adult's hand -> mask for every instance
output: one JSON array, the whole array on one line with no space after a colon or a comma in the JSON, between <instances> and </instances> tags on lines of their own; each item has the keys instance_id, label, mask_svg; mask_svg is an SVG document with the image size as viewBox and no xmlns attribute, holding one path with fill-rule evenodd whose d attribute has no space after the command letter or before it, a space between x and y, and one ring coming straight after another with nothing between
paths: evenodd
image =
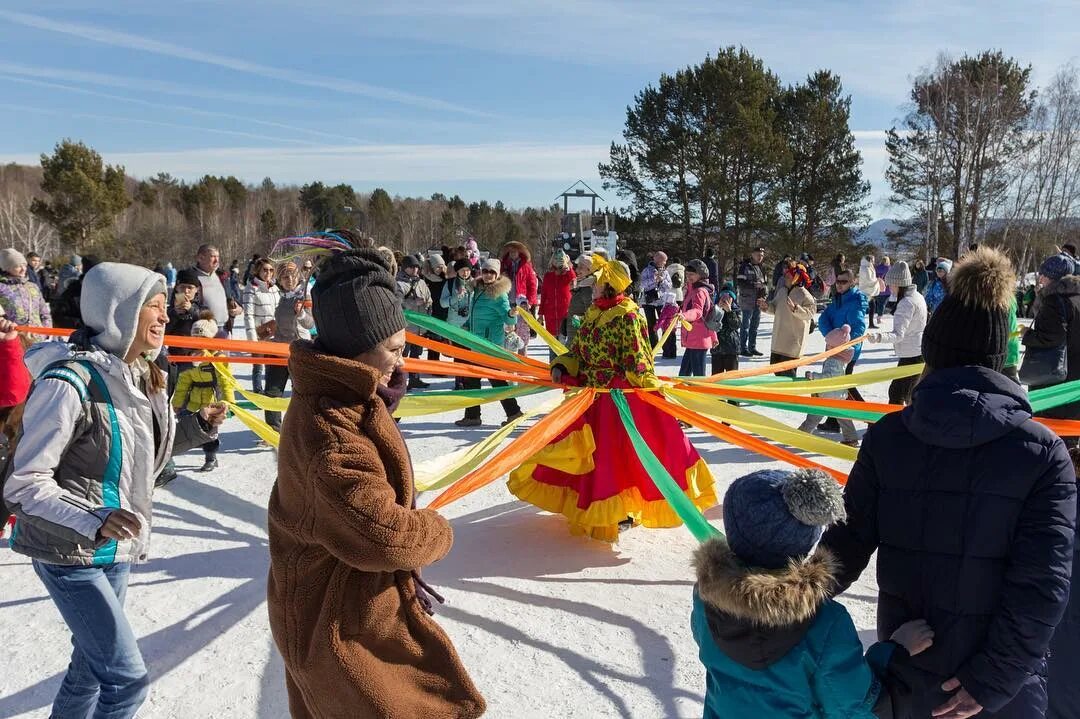
<instances>
[{"instance_id":1,"label":"adult's hand","mask_svg":"<svg viewBox=\"0 0 1080 719\"><path fill-rule=\"evenodd\" d=\"M757 301L758 308L762 310L768 310L768 305L767 301L763 298L759 298Z\"/></svg>"},{"instance_id":2,"label":"adult's hand","mask_svg":"<svg viewBox=\"0 0 1080 719\"><path fill-rule=\"evenodd\" d=\"M97 533L99 539L105 539L124 540L132 538L138 535L141 529L141 523L136 514L124 509L118 508L111 511Z\"/></svg>"},{"instance_id":3,"label":"adult's hand","mask_svg":"<svg viewBox=\"0 0 1080 719\"><path fill-rule=\"evenodd\" d=\"M947 702L933 711L932 716L944 719L967 719L981 713L983 708L961 685L960 680L954 677L941 685L944 691L951 691L958 690Z\"/></svg>"},{"instance_id":4,"label":"adult's hand","mask_svg":"<svg viewBox=\"0 0 1080 719\"><path fill-rule=\"evenodd\" d=\"M16 324L8 319L0 318L0 341L9 341L17 338L18 334L15 330Z\"/></svg>"},{"instance_id":5,"label":"adult's hand","mask_svg":"<svg viewBox=\"0 0 1080 719\"><path fill-rule=\"evenodd\" d=\"M244 313L243 308L237 304L229 309L229 315L235 318L243 315Z\"/></svg>"},{"instance_id":6,"label":"adult's hand","mask_svg":"<svg viewBox=\"0 0 1080 719\"><path fill-rule=\"evenodd\" d=\"M212 427L220 426L224 421L226 416L227 408L224 403L212 403L200 409L199 414L202 419Z\"/></svg>"}]
</instances>

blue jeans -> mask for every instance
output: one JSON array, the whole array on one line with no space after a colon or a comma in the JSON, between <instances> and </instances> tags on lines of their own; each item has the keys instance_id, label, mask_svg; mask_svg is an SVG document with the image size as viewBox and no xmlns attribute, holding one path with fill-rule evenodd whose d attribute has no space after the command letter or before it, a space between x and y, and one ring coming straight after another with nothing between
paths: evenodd
<instances>
[{"instance_id":1,"label":"blue jeans","mask_svg":"<svg viewBox=\"0 0 1080 719\"><path fill-rule=\"evenodd\" d=\"M33 566L71 632L74 649L69 666L53 705L51 716L55 719L88 719L127 719L134 716L148 694L149 677L134 635L123 609L131 564L125 563L97 566L68 566L48 564L34 559Z\"/></svg>"},{"instance_id":2,"label":"blue jeans","mask_svg":"<svg viewBox=\"0 0 1080 719\"><path fill-rule=\"evenodd\" d=\"M264 394L264 384L263 380L264 376L264 365L252 365L252 388L255 393L260 394Z\"/></svg>"},{"instance_id":3,"label":"blue jeans","mask_svg":"<svg viewBox=\"0 0 1080 719\"><path fill-rule=\"evenodd\" d=\"M746 353L756 351L756 343L761 311L759 307L755 306L752 310L743 310L740 331L740 353Z\"/></svg>"},{"instance_id":4,"label":"blue jeans","mask_svg":"<svg viewBox=\"0 0 1080 719\"><path fill-rule=\"evenodd\" d=\"M679 375L684 377L695 376L706 376L705 365L706 349L684 349L684 353L680 368Z\"/></svg>"}]
</instances>

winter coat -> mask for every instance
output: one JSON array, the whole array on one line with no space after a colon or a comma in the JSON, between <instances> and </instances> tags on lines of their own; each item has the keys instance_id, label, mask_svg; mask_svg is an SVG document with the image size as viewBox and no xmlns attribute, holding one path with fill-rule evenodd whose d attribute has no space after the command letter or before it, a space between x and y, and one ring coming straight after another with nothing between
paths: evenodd
<instances>
[{"instance_id":1,"label":"winter coat","mask_svg":"<svg viewBox=\"0 0 1080 719\"><path fill-rule=\"evenodd\" d=\"M505 326L514 324L514 320L510 318L509 313L511 306L509 298L510 288L510 281L501 276L489 284L477 283L471 307L468 327L469 331L501 347L505 340Z\"/></svg>"},{"instance_id":2,"label":"winter coat","mask_svg":"<svg viewBox=\"0 0 1080 719\"><path fill-rule=\"evenodd\" d=\"M675 293L677 303L682 303L685 296L686 285L685 270L684 265L676 263L669 263L666 268L671 284L671 291ZM719 277L714 272L713 268L710 265L710 279ZM706 263L708 266L708 258L706 258ZM715 264L715 259L712 263Z\"/></svg>"},{"instance_id":3,"label":"winter coat","mask_svg":"<svg viewBox=\"0 0 1080 719\"><path fill-rule=\"evenodd\" d=\"M1067 275L1040 290L1042 301L1032 327L1021 339L1026 348L1049 348L1060 347L1064 342L1067 346L1067 370L1066 381L1080 379L1080 275ZM1040 416L1062 419L1080 419L1080 401L1041 411ZM1031 390L1042 388L1034 385Z\"/></svg>"},{"instance_id":4,"label":"winter coat","mask_svg":"<svg viewBox=\"0 0 1080 719\"><path fill-rule=\"evenodd\" d=\"M81 312L80 307L82 280L80 276L73 280L49 302L50 310L54 327L75 329L81 322Z\"/></svg>"},{"instance_id":5,"label":"winter coat","mask_svg":"<svg viewBox=\"0 0 1080 719\"><path fill-rule=\"evenodd\" d=\"M398 291L402 298L402 306L404 310L420 314L429 314L432 304L432 297L426 282L418 274L415 278L402 273L397 278ZM406 330L413 333L419 333L419 328L415 325L407 325Z\"/></svg>"},{"instance_id":6,"label":"winter coat","mask_svg":"<svg viewBox=\"0 0 1080 719\"><path fill-rule=\"evenodd\" d=\"M866 333L869 302L868 298L859 288L851 287L846 292L837 294L829 305L822 312L818 320L818 326L822 336L826 336L829 332L846 324L850 326L850 336L854 339L862 336ZM861 353L862 343L853 347L853 360L857 360Z\"/></svg>"},{"instance_id":7,"label":"winter coat","mask_svg":"<svg viewBox=\"0 0 1080 719\"><path fill-rule=\"evenodd\" d=\"M887 274L891 266L883 263L876 266L875 270L877 278L882 281L878 284L881 289L876 296L886 298L891 296L891 291L886 283L884 283L884 278Z\"/></svg>"},{"instance_id":8,"label":"winter coat","mask_svg":"<svg viewBox=\"0 0 1080 719\"><path fill-rule=\"evenodd\" d=\"M738 306L744 312L753 312L757 307L757 299L765 297L765 276L763 266L759 264L755 264L748 258L743 260L736 274L736 281L738 293Z\"/></svg>"},{"instance_id":9,"label":"winter coat","mask_svg":"<svg viewBox=\"0 0 1080 719\"><path fill-rule=\"evenodd\" d=\"M281 290L274 284L269 285L260 279L254 278L243 290L243 304L245 329L247 340L254 341L259 339L256 328L274 319L277 307L281 297Z\"/></svg>"},{"instance_id":10,"label":"winter coat","mask_svg":"<svg viewBox=\"0 0 1080 719\"><path fill-rule=\"evenodd\" d=\"M930 281L930 274L927 269L913 269L913 282L919 293L924 294L927 286Z\"/></svg>"},{"instance_id":11,"label":"winter coat","mask_svg":"<svg viewBox=\"0 0 1080 719\"><path fill-rule=\"evenodd\" d=\"M704 316L712 309L714 292L712 285L705 281L699 281L687 290L687 294L682 304L681 309L684 319L691 324L691 329L681 328L680 340L683 349L701 349L710 350L717 342L717 335L704 324Z\"/></svg>"},{"instance_id":12,"label":"winter coat","mask_svg":"<svg viewBox=\"0 0 1080 719\"><path fill-rule=\"evenodd\" d=\"M717 345L712 349L712 354L723 355L738 355L740 350L741 311L734 302L731 309L724 311L721 330L717 331Z\"/></svg>"},{"instance_id":13,"label":"winter coat","mask_svg":"<svg viewBox=\"0 0 1080 719\"><path fill-rule=\"evenodd\" d=\"M578 326L593 301L594 278L581 278L575 283L576 285L572 291L568 309L567 338L567 347L572 342L578 330Z\"/></svg>"},{"instance_id":14,"label":"winter coat","mask_svg":"<svg viewBox=\"0 0 1080 719\"><path fill-rule=\"evenodd\" d=\"M4 378L0 385L0 409L15 406L25 401L31 385L31 379L24 363L24 351L21 338L17 337L10 340L0 340L0 377Z\"/></svg>"},{"instance_id":15,"label":"winter coat","mask_svg":"<svg viewBox=\"0 0 1080 719\"><path fill-rule=\"evenodd\" d=\"M538 278L532 263L530 251L524 245L515 242L513 244L520 254L516 262L511 261L506 250L501 257L501 276L508 278L511 282L510 294L514 294L515 302L517 295L525 295L531 307L538 304Z\"/></svg>"},{"instance_id":16,"label":"winter coat","mask_svg":"<svg viewBox=\"0 0 1080 719\"><path fill-rule=\"evenodd\" d=\"M226 289L215 272L203 272L197 265L191 268L197 275L201 285L199 296L201 305L212 313L215 321L220 327L224 327L229 318Z\"/></svg>"},{"instance_id":17,"label":"winter coat","mask_svg":"<svg viewBox=\"0 0 1080 719\"><path fill-rule=\"evenodd\" d=\"M56 565L95 565L122 562L146 562L151 531L153 482L171 456L211 441L216 436L204 428L195 414L176 421L164 390L147 396L142 389L146 363L141 360L132 365L91 345L44 342L26 351L25 362L36 382L26 402L21 435L14 455L12 472L3 488L4 500L18 520L11 546L15 552ZM97 539L97 532L113 507L122 507L136 514L142 526L137 537L121 541ZM81 343L81 332L72 338Z\"/></svg>"},{"instance_id":18,"label":"winter coat","mask_svg":"<svg viewBox=\"0 0 1080 719\"><path fill-rule=\"evenodd\" d=\"M940 684L953 677L991 713L1009 706L1009 717L1039 717L1044 700L1045 653L1069 593L1076 514L1076 476L1063 441L1033 420L1024 389L1005 376L987 368L968 366L933 371L915 386L911 405L870 425L845 489L846 523L829 528L823 541L844 567L837 580L842 590L853 584L877 550L878 637L885 638L906 621L923 617L938 636L931 649L910 659L913 716L926 716L948 698Z\"/></svg>"},{"instance_id":19,"label":"winter coat","mask_svg":"<svg viewBox=\"0 0 1080 719\"><path fill-rule=\"evenodd\" d=\"M311 340L311 331L315 326L315 321L309 309L303 308L298 315L295 310L295 302L304 302L305 296L303 287L298 287L291 292L283 293L275 311L274 318L276 322L275 331L270 341L282 343L290 343L297 340Z\"/></svg>"},{"instance_id":20,"label":"winter coat","mask_svg":"<svg viewBox=\"0 0 1080 719\"><path fill-rule=\"evenodd\" d=\"M447 322L456 327L462 328L468 325L475 290L473 281L463 281L455 276L445 284L440 301L441 306L447 310ZM464 285L466 290L463 294L457 291Z\"/></svg>"},{"instance_id":21,"label":"winter coat","mask_svg":"<svg viewBox=\"0 0 1080 719\"><path fill-rule=\"evenodd\" d=\"M709 279L715 287L720 287L723 283L723 279L720 274L719 265L715 256L707 256L702 259L709 271ZM675 271L673 268L677 268L680 273L684 273L685 269L683 265L675 263L670 263L668 267L669 273L674 275ZM685 276L682 285L685 286ZM678 293L680 290L677 288L674 290ZM678 297L679 301L683 298Z\"/></svg>"},{"instance_id":22,"label":"winter coat","mask_svg":"<svg viewBox=\"0 0 1080 719\"><path fill-rule=\"evenodd\" d=\"M871 719L882 692L878 677L884 675L894 654L906 659L907 652L891 641L873 645L864 657L858 631L844 606L829 598L839 566L829 552L820 548L807 562L794 561L786 568L772 571L744 565L720 537L702 544L695 557L698 581L694 591L691 627L706 674L705 719L827 718Z\"/></svg>"},{"instance_id":23,"label":"winter coat","mask_svg":"<svg viewBox=\"0 0 1080 719\"><path fill-rule=\"evenodd\" d=\"M948 293L947 285L939 278L935 275L931 281L926 291L925 296L928 312L932 314L946 297Z\"/></svg>"},{"instance_id":24,"label":"winter coat","mask_svg":"<svg viewBox=\"0 0 1080 719\"><path fill-rule=\"evenodd\" d=\"M902 299L898 301L893 316L893 328L891 332L883 332L880 336L880 342L891 342L897 357L901 359L921 356L922 338L927 321L926 301L913 285L906 288ZM856 336L853 329L852 336Z\"/></svg>"},{"instance_id":25,"label":"winter coat","mask_svg":"<svg viewBox=\"0 0 1080 719\"><path fill-rule=\"evenodd\" d=\"M430 295L432 299L431 312L432 317L446 322L448 318L448 310L441 303L444 288L448 281L446 277L429 272L425 266L421 274L428 287Z\"/></svg>"},{"instance_id":26,"label":"winter coat","mask_svg":"<svg viewBox=\"0 0 1080 719\"><path fill-rule=\"evenodd\" d=\"M880 285L879 285L876 272L873 263L863 258L860 262L860 267L857 280L857 288L868 298L873 298L878 294Z\"/></svg>"},{"instance_id":27,"label":"winter coat","mask_svg":"<svg viewBox=\"0 0 1080 719\"><path fill-rule=\"evenodd\" d=\"M1050 644L1048 662L1047 682L1048 702L1047 719L1075 719L1080 702L1080 684L1076 680L1076 669L1080 664L1080 591L1071 591L1064 615L1055 630ZM1080 542L1076 543L1073 555L1074 572L1080 567Z\"/></svg>"},{"instance_id":28,"label":"winter coat","mask_svg":"<svg viewBox=\"0 0 1080 719\"><path fill-rule=\"evenodd\" d=\"M180 311L170 301L168 309L168 322L166 326L166 335L181 336L186 337L191 335L191 330L195 322L199 320L204 309L197 300L192 302L191 307L185 311ZM195 354L196 350L176 348L169 350L170 354L186 355Z\"/></svg>"},{"instance_id":29,"label":"winter coat","mask_svg":"<svg viewBox=\"0 0 1080 719\"><path fill-rule=\"evenodd\" d=\"M571 269L565 272L549 271L544 276L540 306L540 314L544 318L546 329L554 336L558 336L561 332L562 322L568 317L571 294L571 289L576 279L575 271Z\"/></svg>"},{"instance_id":30,"label":"winter coat","mask_svg":"<svg viewBox=\"0 0 1080 719\"><path fill-rule=\"evenodd\" d=\"M796 359L802 355L802 348L809 331L809 326L816 310L816 301L806 288L799 286L788 288L783 285L777 288L774 299L768 303L766 312L775 316L771 346L771 352ZM788 308L787 301L789 295L795 305L795 311Z\"/></svg>"},{"instance_id":31,"label":"winter coat","mask_svg":"<svg viewBox=\"0 0 1080 719\"><path fill-rule=\"evenodd\" d=\"M658 269L653 262L649 262L641 271L640 279L642 292L646 305L659 306L663 305L662 295L667 292L673 291L670 275L664 270Z\"/></svg>"},{"instance_id":32,"label":"winter coat","mask_svg":"<svg viewBox=\"0 0 1080 719\"><path fill-rule=\"evenodd\" d=\"M25 278L18 278L0 271L0 305L3 309L5 318L23 326L33 326L52 327L51 311L49 305L45 301L40 290L37 285Z\"/></svg>"},{"instance_id":33,"label":"winter coat","mask_svg":"<svg viewBox=\"0 0 1080 719\"><path fill-rule=\"evenodd\" d=\"M222 385L217 369L212 361L199 364L194 364L179 373L177 384L173 394L171 402L174 409L195 413L207 406L223 399L231 403L235 401L235 394L231 389L227 390Z\"/></svg>"},{"instance_id":34,"label":"winter coat","mask_svg":"<svg viewBox=\"0 0 1080 719\"><path fill-rule=\"evenodd\" d=\"M434 510L414 509L415 491L409 452L384 400L377 370L359 362L322 354L309 342L293 342L289 365L294 391L281 436L277 478L270 498L268 523L270 568L267 592L270 627L286 668L291 713L294 718L468 718L481 716L486 706L445 633L421 605L414 573L446 556L453 542L450 524Z\"/></svg>"}]
</instances>

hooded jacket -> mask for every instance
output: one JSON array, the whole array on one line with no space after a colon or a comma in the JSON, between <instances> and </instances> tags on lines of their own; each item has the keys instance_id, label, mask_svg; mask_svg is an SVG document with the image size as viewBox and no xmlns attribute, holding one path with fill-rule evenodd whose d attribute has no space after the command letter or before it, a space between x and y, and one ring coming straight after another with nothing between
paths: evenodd
<instances>
[{"instance_id":1,"label":"hooded jacket","mask_svg":"<svg viewBox=\"0 0 1080 719\"><path fill-rule=\"evenodd\" d=\"M698 582L694 592L691 626L706 673L705 719L804 718L846 717L852 719L872 719L883 690L878 676L883 676L894 654L906 658L907 652L892 642L874 644L864 657L858 633L844 606L829 598L838 567L831 554L821 548L805 562L793 561L785 569L771 570L745 566L722 538L713 538L701 546L694 555Z\"/></svg>"},{"instance_id":2,"label":"hooded jacket","mask_svg":"<svg viewBox=\"0 0 1080 719\"><path fill-rule=\"evenodd\" d=\"M681 327L681 344L686 349L703 349L708 350L717 344L717 334L704 325L704 314L712 309L715 290L707 281L698 281L692 288L688 288L681 308L684 319L691 324L691 330Z\"/></svg>"},{"instance_id":3,"label":"hooded jacket","mask_svg":"<svg viewBox=\"0 0 1080 719\"><path fill-rule=\"evenodd\" d=\"M182 452L212 440L216 435L201 425L197 414L176 422L165 392L145 394L145 378L151 367L141 358L129 365L119 358L132 345L142 304L156 293L165 291L164 278L145 269L104 262L89 272L83 285L84 330L73 335L73 343L43 342L28 349L24 362L36 381L26 402L22 433L12 460L12 471L3 488L4 500L19 519L10 545L14 551L51 564L88 565L146 561L150 537L154 481L174 452ZM142 527L138 536L125 541L97 540L97 532L110 512L120 506L138 515Z\"/></svg>"},{"instance_id":4,"label":"hooded jacket","mask_svg":"<svg viewBox=\"0 0 1080 719\"><path fill-rule=\"evenodd\" d=\"M320 353L310 342L295 342L288 362L295 392L284 420L277 475L269 506L270 571L268 585L269 624L289 677L290 710L293 717L359 719L469 718L481 716L486 706L445 633L421 606L413 573L447 555L454 536L449 523L435 511L411 508L416 495L408 450L380 393L378 371L361 363Z\"/></svg>"},{"instance_id":5,"label":"hooded jacket","mask_svg":"<svg viewBox=\"0 0 1080 719\"><path fill-rule=\"evenodd\" d=\"M441 295L440 304L446 311L448 324L461 328L468 326L475 288L474 283L470 280L463 280L455 275L446 282ZM509 306L509 299L506 300Z\"/></svg>"},{"instance_id":6,"label":"hooded jacket","mask_svg":"<svg viewBox=\"0 0 1080 719\"><path fill-rule=\"evenodd\" d=\"M868 298L873 298L878 294L880 285L878 281L878 276L873 263L864 257L860 261L860 267L857 279L857 286L861 293Z\"/></svg>"},{"instance_id":7,"label":"hooded jacket","mask_svg":"<svg viewBox=\"0 0 1080 719\"><path fill-rule=\"evenodd\" d=\"M512 283L508 294L525 295L531 307L538 304L538 278L532 263L530 250L520 242L509 242L503 248L501 256L501 276L506 278ZM516 249L519 254L517 261L512 261L509 256L509 249Z\"/></svg>"},{"instance_id":8,"label":"hooded jacket","mask_svg":"<svg viewBox=\"0 0 1080 719\"><path fill-rule=\"evenodd\" d=\"M1067 348L1067 370L1066 381L1080 379L1080 275L1067 275L1047 286L1039 293L1042 300L1032 328L1021 339L1026 348L1047 348L1060 347L1064 342ZM1042 411L1041 416L1068 419L1080 418L1080 402L1074 402ZM1029 389L1039 389L1037 385Z\"/></svg>"},{"instance_id":9,"label":"hooded jacket","mask_svg":"<svg viewBox=\"0 0 1080 719\"><path fill-rule=\"evenodd\" d=\"M869 298L857 287L851 287L845 292L836 294L832 301L822 312L818 321L820 333L824 336L833 330L841 327L845 324L849 325L851 338L857 338L863 336L867 329L867 317L869 305ZM862 343L854 346L853 360L857 361L861 353Z\"/></svg>"},{"instance_id":10,"label":"hooded jacket","mask_svg":"<svg viewBox=\"0 0 1080 719\"><path fill-rule=\"evenodd\" d=\"M576 279L576 273L572 268L562 272L552 269L545 274L541 294L540 312L544 319L546 328L552 335L558 337L561 325L568 315L571 296L571 289Z\"/></svg>"},{"instance_id":11,"label":"hooded jacket","mask_svg":"<svg viewBox=\"0 0 1080 719\"><path fill-rule=\"evenodd\" d=\"M767 313L775 315L771 348L772 352L786 357L797 358L801 356L804 343L809 331L809 325L816 310L816 301L806 288L799 286L789 288L782 284L776 289L774 297L768 304ZM794 312L788 307L787 300L789 295L795 306Z\"/></svg>"},{"instance_id":12,"label":"hooded jacket","mask_svg":"<svg viewBox=\"0 0 1080 719\"><path fill-rule=\"evenodd\" d=\"M49 305L45 300L38 285L25 278L19 278L0 271L0 306L4 311L6 318L19 325L52 327L51 311Z\"/></svg>"},{"instance_id":13,"label":"hooded jacket","mask_svg":"<svg viewBox=\"0 0 1080 719\"><path fill-rule=\"evenodd\" d=\"M255 341L259 339L255 328L275 319L275 313L282 294L277 285L267 283L257 277L252 279L244 288L243 297L244 321L246 336L248 340Z\"/></svg>"},{"instance_id":14,"label":"hooded jacket","mask_svg":"<svg viewBox=\"0 0 1080 719\"><path fill-rule=\"evenodd\" d=\"M876 422L867 431L844 492L848 522L829 529L821 544L832 551L844 569L837 577L841 590L851 585L877 550L878 636L887 637L904 622L924 617L940 639L928 651L911 658L913 716L926 716L948 698L939 686L953 676L990 713L1010 706L1010 716L1036 717L1045 698L1045 654L1054 628L1062 614L1069 591L1076 512L1076 476L1063 442L1046 428L1031 421L1031 409L1023 389L1006 377L987 368L969 366L932 371L915 387L911 405Z\"/></svg>"},{"instance_id":15,"label":"hooded jacket","mask_svg":"<svg viewBox=\"0 0 1080 719\"><path fill-rule=\"evenodd\" d=\"M511 286L507 278L500 276L494 282L486 284L481 281L476 284L468 320L468 328L473 334L481 337L502 347L505 339L505 326L515 323L509 316L511 304L509 298Z\"/></svg>"},{"instance_id":16,"label":"hooded jacket","mask_svg":"<svg viewBox=\"0 0 1080 719\"><path fill-rule=\"evenodd\" d=\"M893 316L893 331L881 333L880 342L891 342L897 357L902 359L922 356L922 338L927 322L927 308L925 300L913 284L904 289L904 296L897 303Z\"/></svg>"}]
</instances>

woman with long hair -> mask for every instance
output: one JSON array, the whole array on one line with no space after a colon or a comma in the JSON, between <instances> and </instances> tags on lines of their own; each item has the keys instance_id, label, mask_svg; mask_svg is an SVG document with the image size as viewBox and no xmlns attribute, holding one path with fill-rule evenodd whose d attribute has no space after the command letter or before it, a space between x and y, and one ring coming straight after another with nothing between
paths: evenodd
<instances>
[{"instance_id":1,"label":"woman with long hair","mask_svg":"<svg viewBox=\"0 0 1080 719\"><path fill-rule=\"evenodd\" d=\"M892 297L897 298L892 330L888 332L874 332L867 337L870 343L891 342L898 359L898 367L922 363L922 340L928 317L926 301L917 290L906 262L901 261L892 265L885 278ZM889 404L907 405L910 401L911 392L919 377L913 376L893 380L888 389Z\"/></svg>"}]
</instances>

